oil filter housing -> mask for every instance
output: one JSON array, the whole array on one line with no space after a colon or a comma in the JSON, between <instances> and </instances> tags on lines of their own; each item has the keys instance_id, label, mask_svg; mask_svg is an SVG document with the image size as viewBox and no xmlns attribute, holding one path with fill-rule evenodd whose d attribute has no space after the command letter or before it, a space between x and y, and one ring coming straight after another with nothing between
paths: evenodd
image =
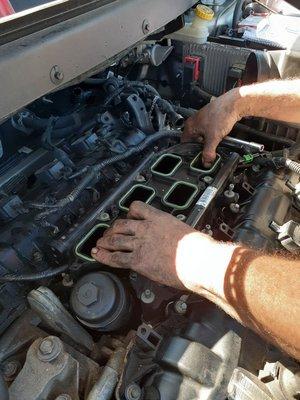
<instances>
[{"instance_id":1,"label":"oil filter housing","mask_svg":"<svg viewBox=\"0 0 300 400\"><path fill-rule=\"evenodd\" d=\"M102 332L113 331L120 329L127 323L130 317L132 309L130 295L126 290L121 280L116 276L110 273L102 271L96 271L88 274L79 279L72 291L70 299L71 308L79 321L84 325L88 327Z\"/></svg>"}]
</instances>

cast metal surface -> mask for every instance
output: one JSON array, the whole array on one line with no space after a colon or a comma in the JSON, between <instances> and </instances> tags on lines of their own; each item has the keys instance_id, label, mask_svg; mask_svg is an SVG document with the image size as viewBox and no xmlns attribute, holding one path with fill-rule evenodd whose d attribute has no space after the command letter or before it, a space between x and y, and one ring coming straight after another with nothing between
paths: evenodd
<instances>
[{"instance_id":1,"label":"cast metal surface","mask_svg":"<svg viewBox=\"0 0 300 400\"><path fill-rule=\"evenodd\" d=\"M90 73L95 72L109 65L117 56L123 54L137 43L143 40L148 35L156 31L183 13L194 4L196 0L166 0L162 2L158 0L149 1L145 0L125 0L123 1L115 1L44 29L25 36L25 32L20 29L19 38L0 47L0 72L1 82L0 120L13 113L38 98L64 85L68 82L82 79ZM53 66L58 66L63 73L63 78L54 83L50 76ZM106 38L99 41L99 37Z\"/></svg>"}]
</instances>

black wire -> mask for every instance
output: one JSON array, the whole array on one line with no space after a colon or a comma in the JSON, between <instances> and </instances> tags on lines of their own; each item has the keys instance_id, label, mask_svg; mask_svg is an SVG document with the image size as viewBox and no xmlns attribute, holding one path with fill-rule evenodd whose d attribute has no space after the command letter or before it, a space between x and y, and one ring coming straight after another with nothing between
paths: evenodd
<instances>
[{"instance_id":1,"label":"black wire","mask_svg":"<svg viewBox=\"0 0 300 400\"><path fill-rule=\"evenodd\" d=\"M42 212L38 214L34 219L39 220L62 209L66 206L72 202L77 199L81 192L95 179L99 179L99 174L103 168L124 160L136 154L140 153L145 150L148 146L157 141L164 138L180 138L182 132L174 130L163 130L159 131L148 137L141 143L129 149L123 153L116 155L104 160L90 168L86 175L84 176L78 184L68 195L61 199L55 204L51 205L48 210Z\"/></svg>"},{"instance_id":2,"label":"black wire","mask_svg":"<svg viewBox=\"0 0 300 400\"><path fill-rule=\"evenodd\" d=\"M48 270L50 269L40 272L36 273L22 274L7 274L1 277L0 278L0 282L25 282L36 281L48 278L51 278L56 276L64 272L69 269L69 265L64 265L59 267Z\"/></svg>"}]
</instances>

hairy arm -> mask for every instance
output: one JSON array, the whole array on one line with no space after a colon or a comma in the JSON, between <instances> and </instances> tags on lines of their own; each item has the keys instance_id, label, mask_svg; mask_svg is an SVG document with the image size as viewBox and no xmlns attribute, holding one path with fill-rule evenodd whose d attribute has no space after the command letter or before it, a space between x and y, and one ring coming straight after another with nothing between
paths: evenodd
<instances>
[{"instance_id":1,"label":"hairy arm","mask_svg":"<svg viewBox=\"0 0 300 400\"><path fill-rule=\"evenodd\" d=\"M209 164L215 159L217 146L224 137L229 134L235 123L244 117L249 116L261 117L293 123L300 123L300 79L278 81L274 80L233 89L211 102L186 121L186 123L183 137L183 141L196 140L200 138L204 138L204 143L203 160L205 164Z\"/></svg>"},{"instance_id":2,"label":"hairy arm","mask_svg":"<svg viewBox=\"0 0 300 400\"><path fill-rule=\"evenodd\" d=\"M261 83L247 86L232 90L235 92L235 105L238 116L240 118L247 116L254 116L294 123L300 123L300 79L296 79L294 80L284 80L280 81L276 80Z\"/></svg>"},{"instance_id":3,"label":"hairy arm","mask_svg":"<svg viewBox=\"0 0 300 400\"><path fill-rule=\"evenodd\" d=\"M246 326L252 329L296 358L300 359L300 259L292 260L275 256L268 256L236 244L227 244L215 241L210 237L199 232L170 215L140 202L133 202L130 208L127 220L117 220L113 225L97 243L97 247L92 250L92 256L97 260L112 267L133 269L151 279L160 283L182 289L188 289L214 302L230 315Z\"/></svg>"},{"instance_id":4,"label":"hairy arm","mask_svg":"<svg viewBox=\"0 0 300 400\"><path fill-rule=\"evenodd\" d=\"M267 340L272 342L299 360L300 357L300 260L283 258L279 256L269 256L238 245L223 244L214 241L207 245L212 249L208 252L209 258L205 264L201 264L201 274L199 274L199 267L192 270L182 263L178 261L178 273L187 288L214 302L230 315L244 325L255 331ZM187 237L183 239L182 249L178 253L179 261L183 256L180 252L186 253L185 246L192 246L192 241L195 240L195 251L203 240L197 232L194 239Z\"/></svg>"}]
</instances>

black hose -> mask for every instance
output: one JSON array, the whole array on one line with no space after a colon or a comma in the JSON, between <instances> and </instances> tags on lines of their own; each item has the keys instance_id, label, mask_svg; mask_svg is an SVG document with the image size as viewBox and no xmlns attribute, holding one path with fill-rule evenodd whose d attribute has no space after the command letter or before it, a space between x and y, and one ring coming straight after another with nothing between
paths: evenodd
<instances>
[{"instance_id":1,"label":"black hose","mask_svg":"<svg viewBox=\"0 0 300 400\"><path fill-rule=\"evenodd\" d=\"M7 385L1 373L0 374L0 399L3 400L9 400L9 393Z\"/></svg>"},{"instance_id":2,"label":"black hose","mask_svg":"<svg viewBox=\"0 0 300 400\"><path fill-rule=\"evenodd\" d=\"M64 265L50 270L46 270L41 272L28 274L7 274L1 277L0 278L0 282L27 282L36 281L48 278L51 278L56 276L64 272L68 269L69 269L69 265ZM2 398L0 395L0 399L2 400Z\"/></svg>"},{"instance_id":3,"label":"black hose","mask_svg":"<svg viewBox=\"0 0 300 400\"><path fill-rule=\"evenodd\" d=\"M184 123L184 119L182 115L178 114L175 110L174 106L168 101L164 99L160 98L158 98L156 102L157 105L162 112L167 114L168 117L172 125L177 128L181 128L182 127Z\"/></svg>"},{"instance_id":4,"label":"black hose","mask_svg":"<svg viewBox=\"0 0 300 400\"><path fill-rule=\"evenodd\" d=\"M244 2L244 0L238 0L235 6L233 15L232 24L232 29L235 30L237 26L239 18L240 18L241 14L241 9Z\"/></svg>"},{"instance_id":5,"label":"black hose","mask_svg":"<svg viewBox=\"0 0 300 400\"><path fill-rule=\"evenodd\" d=\"M57 139L62 138L83 129L89 129L95 124L95 120L93 117L97 111L94 106L93 108L79 112L75 112L71 114L64 116L57 117L54 128L52 132L52 137ZM27 129L31 131L35 131L39 132L46 129L50 118L40 118L31 113L31 116L22 116L21 121L22 125L21 130ZM18 130L18 123L14 123L14 127Z\"/></svg>"},{"instance_id":6,"label":"black hose","mask_svg":"<svg viewBox=\"0 0 300 400\"><path fill-rule=\"evenodd\" d=\"M103 168L126 159L145 150L148 146L157 141L164 138L181 138L181 132L172 130L162 130L164 131L159 131L152 135L147 137L143 142L129 149L125 152L114 156L105 160L94 166L94 169L99 173Z\"/></svg>"},{"instance_id":7,"label":"black hose","mask_svg":"<svg viewBox=\"0 0 300 400\"><path fill-rule=\"evenodd\" d=\"M234 127L235 128L245 133L261 138L262 140L266 140L270 141L287 146L291 146L295 144L296 143L292 140L287 138L281 137L279 137L273 134L262 132L256 129L240 123L236 123Z\"/></svg>"},{"instance_id":8,"label":"black hose","mask_svg":"<svg viewBox=\"0 0 300 400\"><path fill-rule=\"evenodd\" d=\"M199 86L195 85L191 85L191 93L198 96L203 98L205 101L210 102L213 96L213 95L202 89Z\"/></svg>"},{"instance_id":9,"label":"black hose","mask_svg":"<svg viewBox=\"0 0 300 400\"><path fill-rule=\"evenodd\" d=\"M129 87L134 87L144 89L148 92L152 94L154 96L160 97L160 95L158 91L151 85L147 84L143 82L137 81L128 81L127 83L126 81L126 86Z\"/></svg>"}]
</instances>

